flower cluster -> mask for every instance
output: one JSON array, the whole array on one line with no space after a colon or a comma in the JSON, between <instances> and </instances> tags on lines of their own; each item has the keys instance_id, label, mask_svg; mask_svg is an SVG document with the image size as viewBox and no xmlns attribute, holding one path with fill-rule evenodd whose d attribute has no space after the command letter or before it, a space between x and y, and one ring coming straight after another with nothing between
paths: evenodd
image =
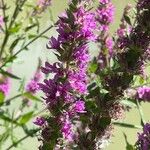
<instances>
[{"instance_id":1,"label":"flower cluster","mask_svg":"<svg viewBox=\"0 0 150 150\"><path fill-rule=\"evenodd\" d=\"M38 66L36 73L35 71L34 77L30 80L26 86L25 91L26 92L30 94L34 94L32 95L36 94L39 89L39 85L37 84L41 81L42 77L42 74L40 69ZM25 97L23 97L23 106L31 106L31 101L29 101L29 99Z\"/></svg>"},{"instance_id":2,"label":"flower cluster","mask_svg":"<svg viewBox=\"0 0 150 150\"><path fill-rule=\"evenodd\" d=\"M137 97L139 100L148 101L150 100L150 87L144 86L143 87L139 87L137 90Z\"/></svg>"},{"instance_id":3,"label":"flower cluster","mask_svg":"<svg viewBox=\"0 0 150 150\"><path fill-rule=\"evenodd\" d=\"M129 43L129 39L127 37L130 33L132 29L131 25L129 25L126 21L125 17L128 17L129 12L132 7L129 3L124 9L123 15L121 21L121 23L119 29L117 30L117 34L118 38L117 41L117 47L120 49L122 49L126 47Z\"/></svg>"},{"instance_id":4,"label":"flower cluster","mask_svg":"<svg viewBox=\"0 0 150 150\"><path fill-rule=\"evenodd\" d=\"M150 1L148 0L139 0L137 6L137 7L139 10L142 9L146 9L150 7Z\"/></svg>"},{"instance_id":5,"label":"flower cluster","mask_svg":"<svg viewBox=\"0 0 150 150\"><path fill-rule=\"evenodd\" d=\"M0 91L4 93L5 97L6 96L9 94L10 88L10 79L6 77L5 77L1 80L0 81Z\"/></svg>"},{"instance_id":6,"label":"flower cluster","mask_svg":"<svg viewBox=\"0 0 150 150\"><path fill-rule=\"evenodd\" d=\"M51 5L51 0L38 0L37 4L39 8L42 8L43 10L43 8L48 6Z\"/></svg>"},{"instance_id":7,"label":"flower cluster","mask_svg":"<svg viewBox=\"0 0 150 150\"><path fill-rule=\"evenodd\" d=\"M136 147L140 150L148 150L150 147L150 124L148 123L146 123L143 128L143 132L142 133L138 133L138 139L136 143Z\"/></svg>"},{"instance_id":8,"label":"flower cluster","mask_svg":"<svg viewBox=\"0 0 150 150\"><path fill-rule=\"evenodd\" d=\"M118 42L116 45L121 49L123 49L121 54L118 54L119 61L122 63L122 67L125 66L127 70L135 74L139 74L144 73L143 68L144 68L143 64L145 64L146 60L148 60L150 59L149 50L150 44L149 46L150 41L149 28L150 27L149 24L150 21L148 15L149 17L150 10L148 6L147 8L148 4L144 9L144 7L142 4L143 8L139 9L137 7L137 13L134 26L133 25L131 30L131 26L128 30L125 31L130 34L126 34L126 36L120 37L119 36ZM124 19L128 24L132 24L132 23L126 13L125 13L124 17ZM126 8L125 12L126 12L130 9L130 6ZM138 4L145 2L139 0ZM120 36L120 34L118 35ZM146 18L148 19L145 19Z\"/></svg>"},{"instance_id":9,"label":"flower cluster","mask_svg":"<svg viewBox=\"0 0 150 150\"><path fill-rule=\"evenodd\" d=\"M109 34L107 33L109 28L110 23L112 23L114 16L114 11L115 9L113 5L110 0L99 0L99 6L96 11L97 13L95 14L97 14L96 18L98 27L98 30L100 30L100 34L98 35L97 42L100 43L101 43L100 48L101 50L99 54L98 60L100 67L100 69L104 69L107 65L108 61L113 55L113 51L114 43L111 37L107 35ZM109 56L109 58L106 57L107 53Z\"/></svg>"},{"instance_id":10,"label":"flower cluster","mask_svg":"<svg viewBox=\"0 0 150 150\"><path fill-rule=\"evenodd\" d=\"M31 80L27 85L26 87L26 91L30 93L35 94L39 88L38 82L39 84L40 81L42 76L40 70L38 69L35 74L33 78Z\"/></svg>"},{"instance_id":11,"label":"flower cluster","mask_svg":"<svg viewBox=\"0 0 150 150\"><path fill-rule=\"evenodd\" d=\"M114 7L112 3L111 4L111 0L99 0L100 4L97 10L97 19L100 24L99 23L100 27L99 27L101 31L108 31L110 23L112 23L114 16Z\"/></svg>"},{"instance_id":12,"label":"flower cluster","mask_svg":"<svg viewBox=\"0 0 150 150\"><path fill-rule=\"evenodd\" d=\"M46 122L45 118L43 117L37 117L35 121L33 123L38 126L44 126Z\"/></svg>"},{"instance_id":13,"label":"flower cluster","mask_svg":"<svg viewBox=\"0 0 150 150\"><path fill-rule=\"evenodd\" d=\"M57 32L59 33L57 38L51 37L48 47L51 49L55 49L55 53L59 60L59 61L53 64L45 63L45 67L42 68L43 73L48 75L49 73L53 74L53 77L44 80L45 83L39 84L41 89L45 94L44 98L48 108L52 114L54 120L58 122L59 131L64 139L69 142L73 140L76 137L75 132L74 119L79 119L79 114L85 113L85 105L84 100L80 98L82 94L87 94L87 76L86 72L87 70L89 58L88 48L87 44L88 40L94 40L96 35L92 34L96 27L95 18L93 14L86 9L88 2L86 2L83 6L80 0L72 0L69 5L69 9L61 16L57 24L58 26ZM75 8L72 11L72 5Z\"/></svg>"}]
</instances>

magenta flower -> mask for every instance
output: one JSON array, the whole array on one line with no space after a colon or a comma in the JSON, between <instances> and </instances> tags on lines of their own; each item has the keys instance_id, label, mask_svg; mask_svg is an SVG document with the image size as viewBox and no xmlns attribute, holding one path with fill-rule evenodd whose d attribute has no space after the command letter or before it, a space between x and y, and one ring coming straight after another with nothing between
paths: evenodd
<instances>
[{"instance_id":1,"label":"magenta flower","mask_svg":"<svg viewBox=\"0 0 150 150\"><path fill-rule=\"evenodd\" d=\"M139 100L148 101L150 100L150 87L144 86L143 87L139 87L137 90L137 97Z\"/></svg>"},{"instance_id":2,"label":"magenta flower","mask_svg":"<svg viewBox=\"0 0 150 150\"><path fill-rule=\"evenodd\" d=\"M101 31L108 31L108 29L111 22L112 24L112 22L114 18L114 11L115 9L113 5L110 0L100 0L100 2L99 0L100 4L97 10L97 20L99 23L99 27Z\"/></svg>"},{"instance_id":3,"label":"magenta flower","mask_svg":"<svg viewBox=\"0 0 150 150\"><path fill-rule=\"evenodd\" d=\"M136 147L140 150L149 150L150 146L150 124L148 123L146 123L143 128L143 132L142 133L138 133L138 139L136 143Z\"/></svg>"},{"instance_id":4,"label":"magenta flower","mask_svg":"<svg viewBox=\"0 0 150 150\"><path fill-rule=\"evenodd\" d=\"M39 88L38 82L39 84L40 81L42 76L40 71L38 69L34 76L29 83L28 83L26 87L26 91L30 93L35 94Z\"/></svg>"},{"instance_id":5,"label":"magenta flower","mask_svg":"<svg viewBox=\"0 0 150 150\"><path fill-rule=\"evenodd\" d=\"M8 78L4 78L2 82L0 84L0 91L4 93L5 96L8 96L10 89L10 79Z\"/></svg>"},{"instance_id":6,"label":"magenta flower","mask_svg":"<svg viewBox=\"0 0 150 150\"><path fill-rule=\"evenodd\" d=\"M0 27L4 24L4 20L3 16L0 16Z\"/></svg>"},{"instance_id":7,"label":"magenta flower","mask_svg":"<svg viewBox=\"0 0 150 150\"><path fill-rule=\"evenodd\" d=\"M74 111L80 113L85 113L85 102L81 100L79 100L75 102L74 107Z\"/></svg>"},{"instance_id":8,"label":"magenta flower","mask_svg":"<svg viewBox=\"0 0 150 150\"><path fill-rule=\"evenodd\" d=\"M41 127L45 125L46 125L46 121L44 117L37 117L35 121L33 123L38 126L42 126Z\"/></svg>"},{"instance_id":9,"label":"magenta flower","mask_svg":"<svg viewBox=\"0 0 150 150\"><path fill-rule=\"evenodd\" d=\"M65 140L66 139L69 141L73 141L74 138L73 125L70 119L68 118L70 118L67 113L64 113L62 117L61 115L61 120L60 118L62 127L61 130L62 134Z\"/></svg>"}]
</instances>

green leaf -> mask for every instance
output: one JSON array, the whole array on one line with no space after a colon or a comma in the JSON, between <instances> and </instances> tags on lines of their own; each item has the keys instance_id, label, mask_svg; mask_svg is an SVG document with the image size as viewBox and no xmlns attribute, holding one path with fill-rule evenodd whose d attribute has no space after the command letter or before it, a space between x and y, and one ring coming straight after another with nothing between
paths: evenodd
<instances>
[{"instance_id":1,"label":"green leaf","mask_svg":"<svg viewBox=\"0 0 150 150\"><path fill-rule=\"evenodd\" d=\"M146 122L144 118L144 114L141 106L138 100L136 100L137 104L137 106L141 119L141 124L143 127Z\"/></svg>"},{"instance_id":2,"label":"green leaf","mask_svg":"<svg viewBox=\"0 0 150 150\"><path fill-rule=\"evenodd\" d=\"M7 71L5 71L2 69L0 69L0 73L14 79L20 80L21 78Z\"/></svg>"},{"instance_id":3,"label":"green leaf","mask_svg":"<svg viewBox=\"0 0 150 150\"><path fill-rule=\"evenodd\" d=\"M0 91L0 105L3 104L5 97L4 93Z\"/></svg>"},{"instance_id":4,"label":"green leaf","mask_svg":"<svg viewBox=\"0 0 150 150\"><path fill-rule=\"evenodd\" d=\"M15 39L11 45L9 49L10 49L11 52L18 43L21 39L20 37L16 39Z\"/></svg>"},{"instance_id":5,"label":"green leaf","mask_svg":"<svg viewBox=\"0 0 150 150\"><path fill-rule=\"evenodd\" d=\"M126 22L130 25L132 25L131 22L130 18L126 15L124 15L124 18Z\"/></svg>"},{"instance_id":6,"label":"green leaf","mask_svg":"<svg viewBox=\"0 0 150 150\"><path fill-rule=\"evenodd\" d=\"M9 29L8 32L11 34L19 32L20 28L21 30L21 26L22 24L21 23L17 23L16 25L15 23L15 26Z\"/></svg>"},{"instance_id":7,"label":"green leaf","mask_svg":"<svg viewBox=\"0 0 150 150\"><path fill-rule=\"evenodd\" d=\"M8 138L10 135L10 130L5 131L3 134L0 135L0 145L3 144L4 144L4 143Z\"/></svg>"},{"instance_id":8,"label":"green leaf","mask_svg":"<svg viewBox=\"0 0 150 150\"><path fill-rule=\"evenodd\" d=\"M89 89L87 90L90 90L94 88L96 86L96 82L91 83L90 86L89 84L87 88Z\"/></svg>"},{"instance_id":9,"label":"green leaf","mask_svg":"<svg viewBox=\"0 0 150 150\"><path fill-rule=\"evenodd\" d=\"M89 91L89 95L86 97L87 99L90 98L94 98L94 97L99 95L100 93L100 88L98 87L95 88Z\"/></svg>"},{"instance_id":10,"label":"green leaf","mask_svg":"<svg viewBox=\"0 0 150 150\"><path fill-rule=\"evenodd\" d=\"M32 111L30 112L29 112L25 114L22 116L21 117L19 120L19 124L23 124L22 125L27 123L32 117L34 112Z\"/></svg>"},{"instance_id":11,"label":"green leaf","mask_svg":"<svg viewBox=\"0 0 150 150\"><path fill-rule=\"evenodd\" d=\"M113 122L113 124L121 127L129 128L138 129L142 129L142 127L137 125L130 124L121 122Z\"/></svg>"},{"instance_id":12,"label":"green leaf","mask_svg":"<svg viewBox=\"0 0 150 150\"><path fill-rule=\"evenodd\" d=\"M127 99L123 100L122 99L121 103L126 106L128 106L132 108L134 107L135 108L138 106L133 102Z\"/></svg>"},{"instance_id":13,"label":"green leaf","mask_svg":"<svg viewBox=\"0 0 150 150\"><path fill-rule=\"evenodd\" d=\"M30 100L36 101L40 101L41 103L41 99L40 99L32 94L28 92L25 93L24 92L22 96Z\"/></svg>"},{"instance_id":14,"label":"green leaf","mask_svg":"<svg viewBox=\"0 0 150 150\"><path fill-rule=\"evenodd\" d=\"M36 22L35 24L33 24L25 28L25 32L26 32L37 26Z\"/></svg>"},{"instance_id":15,"label":"green leaf","mask_svg":"<svg viewBox=\"0 0 150 150\"><path fill-rule=\"evenodd\" d=\"M111 120L109 117L102 117L99 121L99 125L103 128L106 128L109 124L110 126Z\"/></svg>"},{"instance_id":16,"label":"green leaf","mask_svg":"<svg viewBox=\"0 0 150 150\"><path fill-rule=\"evenodd\" d=\"M127 139L127 137L125 133L124 134L123 132L126 143L126 150L135 150L134 146L129 143Z\"/></svg>"},{"instance_id":17,"label":"green leaf","mask_svg":"<svg viewBox=\"0 0 150 150\"><path fill-rule=\"evenodd\" d=\"M13 120L7 116L3 114L0 114L0 119L1 119L7 122L13 123L17 125L20 125L16 122L18 121Z\"/></svg>"},{"instance_id":18,"label":"green leaf","mask_svg":"<svg viewBox=\"0 0 150 150\"><path fill-rule=\"evenodd\" d=\"M100 110L96 105L94 101L86 101L86 107L88 111L89 109L89 111L94 113L94 114L100 111Z\"/></svg>"},{"instance_id":19,"label":"green leaf","mask_svg":"<svg viewBox=\"0 0 150 150\"><path fill-rule=\"evenodd\" d=\"M96 63L91 63L89 67L89 71L92 73L95 73L98 67L98 64Z\"/></svg>"}]
</instances>

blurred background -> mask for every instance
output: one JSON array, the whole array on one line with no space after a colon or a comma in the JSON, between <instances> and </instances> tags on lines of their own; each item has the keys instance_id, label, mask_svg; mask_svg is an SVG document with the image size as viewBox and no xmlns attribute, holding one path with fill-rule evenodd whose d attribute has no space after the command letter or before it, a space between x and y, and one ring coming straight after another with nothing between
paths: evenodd
<instances>
[{"instance_id":1,"label":"blurred background","mask_svg":"<svg viewBox=\"0 0 150 150\"><path fill-rule=\"evenodd\" d=\"M31 77L32 79L32 75L35 71L37 66L38 58L40 57L43 61L43 62L49 57L50 57L49 62L53 62L57 59L56 58L52 53L51 51L46 49L46 45L49 41L45 39L41 39L36 41L29 47L29 51L23 51L18 57L17 61L14 63L13 68L13 73L21 77L26 77L25 81L28 82ZM137 132L139 132L139 130L133 129L129 129L118 127L116 125L113 135L114 135L112 139L111 144L105 149L108 150L125 150L126 148L125 142L123 134L125 132L128 137L128 141L132 144L134 144L137 138ZM43 28L43 29L51 23L51 21L52 17L54 21L56 21L59 14L60 14L64 11L67 6L67 0L52 0L51 13L45 12L45 14L42 20L43 23L41 29ZM111 26L111 34L115 34L114 33L119 26L119 22L124 8L130 2L133 6L134 4L134 0L122 0L120 1L116 0L112 0L116 8L116 10L114 22ZM38 150L39 142L37 138L28 138L20 145L16 148L11 149L13 150ZM130 112L126 113L126 117L124 121L125 123L129 123L133 124L140 125L139 114L137 110L133 109ZM19 81L12 80L12 86L13 86L10 97L11 97L18 94L14 92L18 89L19 85ZM149 121L149 114L150 112L149 105L142 103L144 104L142 104L146 121ZM47 33L48 38L49 37L57 35L56 34L55 29L51 30ZM22 137L24 135L23 131L17 129L16 131L18 139ZM90 47L92 54L95 54L99 51L93 46ZM16 108L18 103L20 103L18 98L13 104L14 108ZM13 1L9 0L5 0L7 3L7 1L11 3ZM5 146L8 147L9 143L6 143ZM34 126L32 122L29 125ZM42 109L43 107L41 104L40 108Z\"/></svg>"}]
</instances>

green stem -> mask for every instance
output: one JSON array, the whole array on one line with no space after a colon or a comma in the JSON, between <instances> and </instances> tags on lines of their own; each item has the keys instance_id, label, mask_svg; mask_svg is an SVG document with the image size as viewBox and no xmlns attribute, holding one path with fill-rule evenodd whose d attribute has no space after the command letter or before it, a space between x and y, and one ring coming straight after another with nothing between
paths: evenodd
<instances>
[{"instance_id":1,"label":"green stem","mask_svg":"<svg viewBox=\"0 0 150 150\"><path fill-rule=\"evenodd\" d=\"M137 107L141 118L141 122L143 126L146 122L144 118L144 114L143 113L142 108L138 100L136 98Z\"/></svg>"},{"instance_id":2,"label":"green stem","mask_svg":"<svg viewBox=\"0 0 150 150\"><path fill-rule=\"evenodd\" d=\"M22 94L19 94L15 96L6 100L4 103L4 104L8 105L11 101L22 96Z\"/></svg>"},{"instance_id":3,"label":"green stem","mask_svg":"<svg viewBox=\"0 0 150 150\"><path fill-rule=\"evenodd\" d=\"M0 68L2 69L9 61L15 57L21 52L25 49L31 44L39 38L53 27L55 26L52 25L49 27L37 36L33 39L30 41L24 46L19 50L12 56L7 60L6 59L6 63L5 61L3 65L2 63L2 66Z\"/></svg>"},{"instance_id":4,"label":"green stem","mask_svg":"<svg viewBox=\"0 0 150 150\"><path fill-rule=\"evenodd\" d=\"M23 141L29 137L34 135L35 134L39 131L41 130L39 129L36 130L31 134L25 136L20 139L16 142L9 146L6 150L9 150L13 148L14 147L15 147Z\"/></svg>"},{"instance_id":5,"label":"green stem","mask_svg":"<svg viewBox=\"0 0 150 150\"><path fill-rule=\"evenodd\" d=\"M9 31L13 25L18 15L20 10L23 6L26 1L26 0L23 1L20 5L18 4L19 0L16 1L16 6L12 17L8 28L7 29L6 31L5 29L5 36L1 47L0 54L0 60L2 57L2 55L4 51L6 45L10 36Z\"/></svg>"},{"instance_id":6,"label":"green stem","mask_svg":"<svg viewBox=\"0 0 150 150\"><path fill-rule=\"evenodd\" d=\"M2 1L2 7L3 13L3 17L6 18L6 14L5 11L6 7L4 3L4 0L0 0ZM4 22L5 26L5 31L7 31L7 22L6 21Z\"/></svg>"}]
</instances>

